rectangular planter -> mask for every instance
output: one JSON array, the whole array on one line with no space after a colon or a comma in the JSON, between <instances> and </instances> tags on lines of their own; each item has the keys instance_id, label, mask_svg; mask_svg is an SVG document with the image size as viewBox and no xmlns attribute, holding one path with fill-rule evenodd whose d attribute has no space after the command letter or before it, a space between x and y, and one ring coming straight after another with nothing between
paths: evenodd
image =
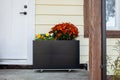
<instances>
[{"instance_id":1,"label":"rectangular planter","mask_svg":"<svg viewBox=\"0 0 120 80\"><path fill-rule=\"evenodd\" d=\"M80 68L79 63L79 41L77 40L45 40L43 41L33 41L33 67L36 69L76 69Z\"/></svg>"}]
</instances>

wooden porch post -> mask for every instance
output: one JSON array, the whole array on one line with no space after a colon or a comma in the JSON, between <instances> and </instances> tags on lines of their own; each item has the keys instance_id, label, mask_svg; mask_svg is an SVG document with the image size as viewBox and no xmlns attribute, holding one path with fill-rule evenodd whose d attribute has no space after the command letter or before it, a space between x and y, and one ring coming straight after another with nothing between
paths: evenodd
<instances>
[{"instance_id":1,"label":"wooden porch post","mask_svg":"<svg viewBox=\"0 0 120 80\"><path fill-rule=\"evenodd\" d=\"M102 19L101 21L102 17L101 19L102 15L102 8L101 10L102 6L102 0L89 0L90 2L89 7L89 11L91 11L87 14L89 14L89 23L90 21L89 30L89 58L90 70L89 68L90 72L90 80L100 80L102 79L101 76L102 78L101 73L101 67L100 69L101 64L102 48L102 26L101 28L102 24Z\"/></svg>"}]
</instances>

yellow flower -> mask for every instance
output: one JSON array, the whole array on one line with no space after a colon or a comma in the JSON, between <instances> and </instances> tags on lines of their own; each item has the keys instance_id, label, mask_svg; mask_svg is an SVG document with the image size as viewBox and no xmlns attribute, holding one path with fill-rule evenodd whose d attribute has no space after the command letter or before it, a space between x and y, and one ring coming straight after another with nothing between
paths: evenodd
<instances>
[{"instance_id":1,"label":"yellow flower","mask_svg":"<svg viewBox=\"0 0 120 80\"><path fill-rule=\"evenodd\" d=\"M36 34L36 38L40 38L42 36L40 34Z\"/></svg>"},{"instance_id":2,"label":"yellow flower","mask_svg":"<svg viewBox=\"0 0 120 80\"><path fill-rule=\"evenodd\" d=\"M41 39L45 37L43 36L40 37Z\"/></svg>"},{"instance_id":3,"label":"yellow flower","mask_svg":"<svg viewBox=\"0 0 120 80\"><path fill-rule=\"evenodd\" d=\"M46 36L49 36L49 33L46 33Z\"/></svg>"}]
</instances>

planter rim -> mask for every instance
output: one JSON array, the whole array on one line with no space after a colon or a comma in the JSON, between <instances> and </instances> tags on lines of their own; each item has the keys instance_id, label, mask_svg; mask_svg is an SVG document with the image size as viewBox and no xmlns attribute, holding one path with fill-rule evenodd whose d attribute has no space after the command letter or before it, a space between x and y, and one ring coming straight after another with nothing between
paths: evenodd
<instances>
[{"instance_id":1,"label":"planter rim","mask_svg":"<svg viewBox=\"0 0 120 80\"><path fill-rule=\"evenodd\" d=\"M79 40L40 40L36 42L43 41L81 41ZM35 41L37 40L32 40Z\"/></svg>"}]
</instances>

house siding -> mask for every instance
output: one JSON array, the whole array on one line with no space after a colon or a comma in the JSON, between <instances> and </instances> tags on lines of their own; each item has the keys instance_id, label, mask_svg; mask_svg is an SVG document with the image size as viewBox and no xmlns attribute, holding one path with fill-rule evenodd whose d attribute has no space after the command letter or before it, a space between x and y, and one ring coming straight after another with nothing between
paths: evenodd
<instances>
[{"instance_id":1,"label":"house siding","mask_svg":"<svg viewBox=\"0 0 120 80\"><path fill-rule=\"evenodd\" d=\"M119 39L120 40L119 38L107 38L106 44L107 42L106 46L107 44L106 48L107 46L106 50L107 48L106 53L107 51L107 56L111 57L111 63L113 64L118 55L118 53L115 49L116 43ZM111 68L111 64L108 63L107 66L107 74L109 75L113 75L113 70Z\"/></svg>"}]
</instances>

